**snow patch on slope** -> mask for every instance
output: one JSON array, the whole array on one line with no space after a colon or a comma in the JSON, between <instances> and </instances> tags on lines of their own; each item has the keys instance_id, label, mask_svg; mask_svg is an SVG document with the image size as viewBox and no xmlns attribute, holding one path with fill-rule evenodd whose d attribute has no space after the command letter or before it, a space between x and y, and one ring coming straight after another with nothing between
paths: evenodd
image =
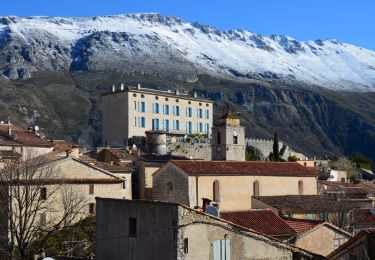
<instances>
[{"instance_id":1,"label":"snow patch on slope","mask_svg":"<svg viewBox=\"0 0 375 260\"><path fill-rule=\"evenodd\" d=\"M169 47L171 51L179 52L184 58L198 67L213 73L243 79L257 77L261 79L273 78L299 81L313 85L318 85L335 90L375 91L375 52L340 42L336 40L320 40L304 42L300 42L290 37L279 35L274 35L267 37L243 30L220 31L212 27L196 23L190 24L179 18L171 17L164 17L158 14L130 14L124 15L78 18L44 17L28 17L24 18L12 17L0 18L0 33L8 30L22 38L29 44L35 44L36 35L47 38L46 41L57 40L73 47L79 40L96 32L123 32L131 34L138 43L137 47L146 53L157 57L158 53L153 52L161 49L149 43L149 39L145 40L145 36L156 37L160 43ZM116 53L125 47L114 41L112 46Z\"/></svg>"}]
</instances>

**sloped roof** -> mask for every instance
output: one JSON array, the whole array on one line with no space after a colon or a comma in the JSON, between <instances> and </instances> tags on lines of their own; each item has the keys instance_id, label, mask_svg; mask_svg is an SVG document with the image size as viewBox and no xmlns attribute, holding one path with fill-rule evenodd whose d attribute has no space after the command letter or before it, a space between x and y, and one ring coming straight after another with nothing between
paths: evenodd
<instances>
[{"instance_id":1,"label":"sloped roof","mask_svg":"<svg viewBox=\"0 0 375 260\"><path fill-rule=\"evenodd\" d=\"M0 137L1 135L4 143L6 141L4 140L10 141L15 144L20 144L25 146L38 147L53 147L53 144L49 140L42 138L35 133L31 131L17 127L11 124L0 124ZM9 127L11 130L11 135L9 135Z\"/></svg>"},{"instance_id":2,"label":"sloped roof","mask_svg":"<svg viewBox=\"0 0 375 260\"><path fill-rule=\"evenodd\" d=\"M255 162L249 161L245 162L237 161L211 161L189 160L173 160L172 163L190 175L257 175L280 176L316 176L320 173L314 168L305 167L295 162Z\"/></svg>"},{"instance_id":3,"label":"sloped roof","mask_svg":"<svg viewBox=\"0 0 375 260\"><path fill-rule=\"evenodd\" d=\"M327 186L327 191L342 191L348 194L357 195L367 195L367 190L362 187L358 185L346 183L338 181L329 181L319 180L318 182L323 185Z\"/></svg>"},{"instance_id":4,"label":"sloped roof","mask_svg":"<svg viewBox=\"0 0 375 260\"><path fill-rule=\"evenodd\" d=\"M365 204L373 202L369 199L343 200L337 201L333 196L325 195L286 195L282 196L264 196L252 197L274 208L278 209L282 211L291 212L299 211L308 212L338 212L341 210L346 210L363 207L360 202L367 203Z\"/></svg>"},{"instance_id":5,"label":"sloped roof","mask_svg":"<svg viewBox=\"0 0 375 260\"><path fill-rule=\"evenodd\" d=\"M269 209L263 210L256 210L236 211L220 212L220 218L224 219L231 222L243 227L257 231L257 232L271 236L291 235L295 235L297 232L292 228L279 216Z\"/></svg>"},{"instance_id":6,"label":"sloped roof","mask_svg":"<svg viewBox=\"0 0 375 260\"><path fill-rule=\"evenodd\" d=\"M283 219L297 234L301 234L306 232L314 228L322 223L323 223L323 221L315 220L298 219L292 218L283 218Z\"/></svg>"}]
</instances>

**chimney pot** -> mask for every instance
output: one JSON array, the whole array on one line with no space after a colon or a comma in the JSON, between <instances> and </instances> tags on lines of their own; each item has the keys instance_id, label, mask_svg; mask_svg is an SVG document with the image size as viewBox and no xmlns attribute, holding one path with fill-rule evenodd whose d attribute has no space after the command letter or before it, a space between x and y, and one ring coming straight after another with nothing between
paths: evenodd
<instances>
[{"instance_id":1,"label":"chimney pot","mask_svg":"<svg viewBox=\"0 0 375 260\"><path fill-rule=\"evenodd\" d=\"M112 92L115 92L116 87L114 86L116 85L112 85Z\"/></svg>"},{"instance_id":2,"label":"chimney pot","mask_svg":"<svg viewBox=\"0 0 375 260\"><path fill-rule=\"evenodd\" d=\"M137 85L137 89L141 89L141 84L139 82Z\"/></svg>"},{"instance_id":3,"label":"chimney pot","mask_svg":"<svg viewBox=\"0 0 375 260\"><path fill-rule=\"evenodd\" d=\"M120 90L123 91L124 89L124 84L121 84L120 86Z\"/></svg>"}]
</instances>

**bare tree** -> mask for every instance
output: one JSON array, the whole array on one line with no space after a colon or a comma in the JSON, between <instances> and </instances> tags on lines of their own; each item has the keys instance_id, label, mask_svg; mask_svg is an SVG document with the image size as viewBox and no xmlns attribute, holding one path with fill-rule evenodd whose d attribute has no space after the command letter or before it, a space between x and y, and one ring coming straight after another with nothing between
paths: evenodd
<instances>
[{"instance_id":1,"label":"bare tree","mask_svg":"<svg viewBox=\"0 0 375 260\"><path fill-rule=\"evenodd\" d=\"M28 252L35 249L32 243L37 237L42 240L47 238L55 231L67 225L69 225L81 214L84 207L86 205L84 196L73 189L72 185L68 185L65 179L59 175L59 170L47 156L42 156L23 161L19 160L7 160L3 161L3 167L0 171L0 198L1 202L0 217L0 231L6 246L1 249L3 254L10 258L16 256L22 259L27 258Z\"/></svg>"}]
</instances>

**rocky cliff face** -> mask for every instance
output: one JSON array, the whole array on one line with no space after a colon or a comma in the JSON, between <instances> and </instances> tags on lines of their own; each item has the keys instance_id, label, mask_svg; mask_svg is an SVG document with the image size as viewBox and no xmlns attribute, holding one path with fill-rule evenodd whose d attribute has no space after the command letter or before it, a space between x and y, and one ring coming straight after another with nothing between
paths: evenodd
<instances>
[{"instance_id":1,"label":"rocky cliff face","mask_svg":"<svg viewBox=\"0 0 375 260\"><path fill-rule=\"evenodd\" d=\"M142 84L147 87L187 91L197 91L202 95L215 101L217 114L221 111L221 103L228 103L240 111L249 137L271 138L274 131L279 131L280 138L307 155L348 154L358 150L374 158L375 139L374 135L375 117L375 52L333 40L300 42L286 36L275 35L267 37L243 30L220 31L214 28L197 23L189 24L178 18L161 16L157 14L137 14L132 15L80 18L34 17L26 18L6 17L0 18L0 118L8 118L22 125L39 124L49 136L66 138L88 145L93 145L100 142L100 93L109 89L112 84Z\"/></svg>"}]
</instances>

